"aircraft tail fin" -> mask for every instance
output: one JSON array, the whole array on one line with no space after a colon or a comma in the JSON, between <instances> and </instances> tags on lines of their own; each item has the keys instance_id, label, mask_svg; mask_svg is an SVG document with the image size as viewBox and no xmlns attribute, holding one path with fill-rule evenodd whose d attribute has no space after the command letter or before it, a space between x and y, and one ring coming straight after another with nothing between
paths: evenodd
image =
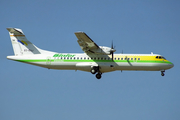
<instances>
[{"instance_id":1,"label":"aircraft tail fin","mask_svg":"<svg viewBox=\"0 0 180 120\"><path fill-rule=\"evenodd\" d=\"M28 55L37 54L41 54L37 47L29 41L27 39L25 35L21 29L13 28L8 28L6 29L10 32L9 33L11 40L15 56Z\"/></svg>"},{"instance_id":2,"label":"aircraft tail fin","mask_svg":"<svg viewBox=\"0 0 180 120\"><path fill-rule=\"evenodd\" d=\"M52 52L40 49L33 44L29 41L27 39L25 35L21 29L15 28L8 28L6 29L10 32L9 33L11 40L15 56L30 55L39 54L48 53L52 53Z\"/></svg>"}]
</instances>

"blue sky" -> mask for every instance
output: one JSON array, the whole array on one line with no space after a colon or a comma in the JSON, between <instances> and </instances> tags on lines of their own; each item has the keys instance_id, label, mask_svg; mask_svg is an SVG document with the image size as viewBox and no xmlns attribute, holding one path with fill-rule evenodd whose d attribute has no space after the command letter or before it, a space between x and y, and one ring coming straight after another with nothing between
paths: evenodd
<instances>
[{"instance_id":1,"label":"blue sky","mask_svg":"<svg viewBox=\"0 0 180 120\"><path fill-rule=\"evenodd\" d=\"M55 120L59 119L64 120L119 120L138 120L142 119L151 120L179 120L180 116L180 89L179 64L180 58L178 54L180 50L179 43L180 45L180 6L179 8L180 1L176 0L138 0L134 1L128 0L73 0L53 0L49 1L39 0L33 0L29 1L19 0L14 1L6 0L0 1L0 21L1 25L0 30L1 36L0 55L0 120L50 120ZM85 31L98 45L107 46L111 46L112 39L116 48L116 53L129 53L148 54L151 52L162 55L175 64L174 68L166 71L164 77L161 76L159 71L155 72L135 71L119 71L103 74L102 79L98 80L90 73L78 71L47 70L47 69L7 60L5 56L13 55L13 51L8 32L5 28L12 27L21 28L31 42L40 48L61 53L81 53L83 52L79 46L74 32L79 31Z\"/></svg>"}]
</instances>

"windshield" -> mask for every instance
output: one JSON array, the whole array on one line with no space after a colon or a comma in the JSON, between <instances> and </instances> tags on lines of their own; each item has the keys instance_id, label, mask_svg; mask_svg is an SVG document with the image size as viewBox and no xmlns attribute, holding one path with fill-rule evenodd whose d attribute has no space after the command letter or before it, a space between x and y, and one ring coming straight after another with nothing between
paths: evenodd
<instances>
[{"instance_id":1,"label":"windshield","mask_svg":"<svg viewBox=\"0 0 180 120\"><path fill-rule=\"evenodd\" d=\"M166 58L162 56L156 56L157 59L165 59L166 61Z\"/></svg>"},{"instance_id":2,"label":"windshield","mask_svg":"<svg viewBox=\"0 0 180 120\"><path fill-rule=\"evenodd\" d=\"M162 58L166 60L166 58L162 56Z\"/></svg>"}]
</instances>

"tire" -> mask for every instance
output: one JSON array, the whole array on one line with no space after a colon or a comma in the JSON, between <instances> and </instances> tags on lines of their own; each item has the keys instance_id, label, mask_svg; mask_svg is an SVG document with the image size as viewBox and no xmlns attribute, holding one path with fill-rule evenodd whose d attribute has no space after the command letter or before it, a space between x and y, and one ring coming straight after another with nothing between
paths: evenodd
<instances>
[{"instance_id":1,"label":"tire","mask_svg":"<svg viewBox=\"0 0 180 120\"><path fill-rule=\"evenodd\" d=\"M97 73L99 74L96 74L96 78L99 79L101 79L101 74Z\"/></svg>"},{"instance_id":2,"label":"tire","mask_svg":"<svg viewBox=\"0 0 180 120\"><path fill-rule=\"evenodd\" d=\"M94 74L97 72L95 69L91 69L91 73Z\"/></svg>"},{"instance_id":3,"label":"tire","mask_svg":"<svg viewBox=\"0 0 180 120\"><path fill-rule=\"evenodd\" d=\"M161 76L164 76L166 74L162 73Z\"/></svg>"}]
</instances>

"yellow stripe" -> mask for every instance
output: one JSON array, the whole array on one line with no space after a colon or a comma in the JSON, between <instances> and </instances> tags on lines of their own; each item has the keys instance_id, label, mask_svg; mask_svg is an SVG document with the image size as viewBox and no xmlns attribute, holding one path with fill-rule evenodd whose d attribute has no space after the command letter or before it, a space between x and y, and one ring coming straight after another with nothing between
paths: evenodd
<instances>
[{"instance_id":1,"label":"yellow stripe","mask_svg":"<svg viewBox=\"0 0 180 120\"><path fill-rule=\"evenodd\" d=\"M28 45L25 41L21 40L21 42L22 42L27 46Z\"/></svg>"},{"instance_id":2,"label":"yellow stripe","mask_svg":"<svg viewBox=\"0 0 180 120\"><path fill-rule=\"evenodd\" d=\"M150 60L161 61L165 61L165 62L169 60L161 59L157 59L156 56L145 56L141 55L143 56L139 55L132 55L134 56L130 55L125 56L127 55L115 55L114 58L123 58L123 59L125 58L129 58L131 60L132 57L134 61L134 58L138 59L139 57L141 61L142 60ZM109 55L109 57L110 57L110 56Z\"/></svg>"}]
</instances>

